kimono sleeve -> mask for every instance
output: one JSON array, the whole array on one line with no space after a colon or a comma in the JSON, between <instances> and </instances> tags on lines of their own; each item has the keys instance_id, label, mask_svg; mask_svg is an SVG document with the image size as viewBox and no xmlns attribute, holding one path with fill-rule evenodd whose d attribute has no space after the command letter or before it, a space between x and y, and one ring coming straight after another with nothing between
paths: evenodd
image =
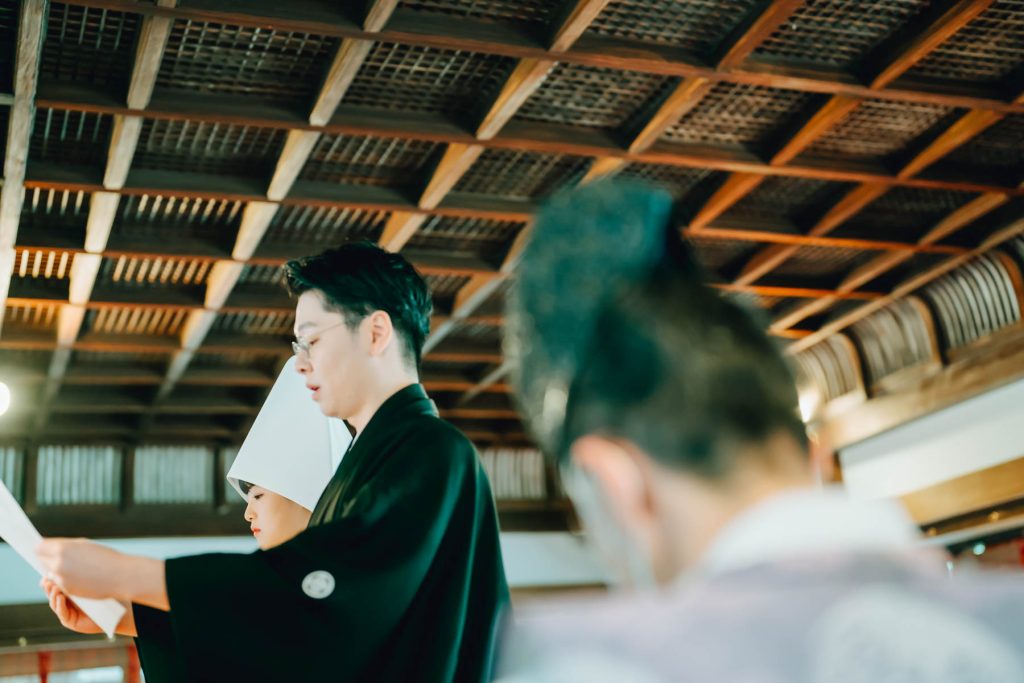
<instances>
[{"instance_id":1,"label":"kimono sleeve","mask_svg":"<svg viewBox=\"0 0 1024 683\"><path fill-rule=\"evenodd\" d=\"M147 683L159 683L183 680L179 659L176 654L176 647L169 613L144 606L132 604L133 616L138 636L135 641L140 661Z\"/></svg>"},{"instance_id":2,"label":"kimono sleeve","mask_svg":"<svg viewBox=\"0 0 1024 683\"><path fill-rule=\"evenodd\" d=\"M453 515L473 514L471 488L474 454L469 443L446 432L412 435L403 441L408 454L391 454L358 497L348 502L340 518L310 529L277 548L248 555L205 555L169 560L165 568L174 637L190 678L241 680L244 675L263 680L295 680L307 676L330 674L331 681L356 679L387 642L429 571L444 571L432 565Z\"/></svg>"}]
</instances>

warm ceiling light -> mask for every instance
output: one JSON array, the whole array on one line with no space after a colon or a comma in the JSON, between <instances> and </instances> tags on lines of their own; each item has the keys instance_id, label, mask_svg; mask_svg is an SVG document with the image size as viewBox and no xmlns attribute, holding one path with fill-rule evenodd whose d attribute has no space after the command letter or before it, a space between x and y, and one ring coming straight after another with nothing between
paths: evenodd
<instances>
[{"instance_id":1,"label":"warm ceiling light","mask_svg":"<svg viewBox=\"0 0 1024 683\"><path fill-rule=\"evenodd\" d=\"M11 392L8 386L4 383L0 381L0 415L3 415L9 408L11 401Z\"/></svg>"}]
</instances>

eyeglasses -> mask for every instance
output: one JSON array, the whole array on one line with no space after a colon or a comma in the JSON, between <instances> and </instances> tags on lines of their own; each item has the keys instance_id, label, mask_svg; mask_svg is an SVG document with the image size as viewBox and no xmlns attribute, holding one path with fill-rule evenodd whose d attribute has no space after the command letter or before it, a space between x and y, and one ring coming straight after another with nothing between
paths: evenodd
<instances>
[{"instance_id":1,"label":"eyeglasses","mask_svg":"<svg viewBox=\"0 0 1024 683\"><path fill-rule=\"evenodd\" d=\"M319 331L314 337L308 338L299 338L295 341L291 342L293 352L298 360L308 360L312 343L325 333L345 323L344 319L343 321L327 327Z\"/></svg>"}]
</instances>

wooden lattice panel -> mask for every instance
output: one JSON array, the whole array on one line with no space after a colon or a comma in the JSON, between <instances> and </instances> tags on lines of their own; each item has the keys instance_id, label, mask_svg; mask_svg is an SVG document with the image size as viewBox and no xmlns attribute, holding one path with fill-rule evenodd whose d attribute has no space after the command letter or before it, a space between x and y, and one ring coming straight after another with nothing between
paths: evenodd
<instances>
[{"instance_id":1,"label":"wooden lattice panel","mask_svg":"<svg viewBox=\"0 0 1024 683\"><path fill-rule=\"evenodd\" d=\"M349 208L306 206L282 206L277 212L261 243L259 253L285 253L296 256L312 254L348 241L366 240L377 241L389 214L382 211L372 211Z\"/></svg>"},{"instance_id":2,"label":"wooden lattice panel","mask_svg":"<svg viewBox=\"0 0 1024 683\"><path fill-rule=\"evenodd\" d=\"M157 90L164 90L213 93L256 98L292 105L299 110L307 110L337 48L339 39L305 33L186 20L174 21L157 79Z\"/></svg>"},{"instance_id":3,"label":"wooden lattice panel","mask_svg":"<svg viewBox=\"0 0 1024 683\"><path fill-rule=\"evenodd\" d=\"M41 108L37 111L30 147L29 157L35 161L72 165L95 166L105 164L112 125L112 117L108 115L45 108Z\"/></svg>"},{"instance_id":4,"label":"wooden lattice panel","mask_svg":"<svg viewBox=\"0 0 1024 683\"><path fill-rule=\"evenodd\" d=\"M44 249L16 248L13 274L15 278L30 279L52 279L63 280L69 277L74 255L68 251Z\"/></svg>"},{"instance_id":5,"label":"wooden lattice panel","mask_svg":"<svg viewBox=\"0 0 1024 683\"><path fill-rule=\"evenodd\" d=\"M585 35L617 38L627 40L662 44L685 50L700 56L709 56L715 49L757 4L756 0L695 0L667 3L656 0L613 0L596 18Z\"/></svg>"},{"instance_id":6,"label":"wooden lattice panel","mask_svg":"<svg viewBox=\"0 0 1024 683\"><path fill-rule=\"evenodd\" d=\"M321 181L360 185L369 185L399 188L422 183L425 171L442 146L438 143L394 138L380 138L364 136L324 135L316 145L300 175L301 180Z\"/></svg>"},{"instance_id":7,"label":"wooden lattice panel","mask_svg":"<svg viewBox=\"0 0 1024 683\"><path fill-rule=\"evenodd\" d=\"M147 119L143 125L132 168L269 178L279 157L286 135L284 130L245 125L224 124L201 121L155 120Z\"/></svg>"},{"instance_id":8,"label":"wooden lattice panel","mask_svg":"<svg viewBox=\"0 0 1024 683\"><path fill-rule=\"evenodd\" d=\"M205 285L215 262L211 259L191 259L168 257L142 257L120 256L115 258L104 259L97 277L97 285L115 285L120 289L149 290L156 287L193 287Z\"/></svg>"},{"instance_id":9,"label":"wooden lattice panel","mask_svg":"<svg viewBox=\"0 0 1024 683\"><path fill-rule=\"evenodd\" d=\"M811 279L818 278L826 280L823 285L838 285L839 280L858 266L870 261L876 254L875 252L836 248L805 246L800 248L784 262L771 272L773 276Z\"/></svg>"},{"instance_id":10,"label":"wooden lattice panel","mask_svg":"<svg viewBox=\"0 0 1024 683\"><path fill-rule=\"evenodd\" d=\"M455 296L459 290L471 279L467 276L453 275L427 275L425 278L429 289L435 301L449 299Z\"/></svg>"},{"instance_id":11,"label":"wooden lattice panel","mask_svg":"<svg viewBox=\"0 0 1024 683\"><path fill-rule=\"evenodd\" d=\"M283 289L285 282L285 272L283 268L277 266L267 265L247 265L243 269L239 279L239 284L269 287L278 287Z\"/></svg>"},{"instance_id":12,"label":"wooden lattice panel","mask_svg":"<svg viewBox=\"0 0 1024 683\"><path fill-rule=\"evenodd\" d=\"M755 251L760 243L747 241L712 239L693 236L689 236L687 240L694 252L698 261L710 272L723 275L732 268L746 261Z\"/></svg>"},{"instance_id":13,"label":"wooden lattice panel","mask_svg":"<svg viewBox=\"0 0 1024 683\"><path fill-rule=\"evenodd\" d=\"M216 333L236 335L292 336L295 322L294 312L266 313L244 312L246 313L223 313L218 316L211 332Z\"/></svg>"},{"instance_id":14,"label":"wooden lattice panel","mask_svg":"<svg viewBox=\"0 0 1024 683\"><path fill-rule=\"evenodd\" d=\"M822 214L846 192L852 188L853 184L801 178L791 178L775 176L766 178L754 189L723 214L721 221L725 222L729 219L745 219L751 221L768 218L778 219L801 226L806 224Z\"/></svg>"},{"instance_id":15,"label":"wooden lattice panel","mask_svg":"<svg viewBox=\"0 0 1024 683\"><path fill-rule=\"evenodd\" d=\"M926 78L949 82L998 85L1019 67L1024 59L1024 1L1020 0L997 0L991 6L949 39L941 44L908 72L908 78Z\"/></svg>"},{"instance_id":16,"label":"wooden lattice panel","mask_svg":"<svg viewBox=\"0 0 1024 683\"><path fill-rule=\"evenodd\" d=\"M856 237L909 242L915 241L926 233L943 218L975 197L972 193L943 190L925 190L914 188L897 187L891 189L869 204L833 233L836 236Z\"/></svg>"},{"instance_id":17,"label":"wooden lattice panel","mask_svg":"<svg viewBox=\"0 0 1024 683\"><path fill-rule=\"evenodd\" d=\"M546 0L402 0L398 5L399 10L412 10L456 18L468 18L499 23L524 24L535 26L543 26L549 23L556 8L555 4Z\"/></svg>"},{"instance_id":18,"label":"wooden lattice panel","mask_svg":"<svg viewBox=\"0 0 1024 683\"><path fill-rule=\"evenodd\" d=\"M795 117L819 101L819 97L803 92L721 82L714 86L700 102L676 124L668 129L661 138L667 142L694 145L712 145L761 151L773 146L779 134L792 127Z\"/></svg>"},{"instance_id":19,"label":"wooden lattice panel","mask_svg":"<svg viewBox=\"0 0 1024 683\"><path fill-rule=\"evenodd\" d=\"M84 243L84 230L88 217L91 195L87 192L34 188L26 191L20 223L19 242L26 244L37 244L40 233L57 234L65 241L71 242L60 246L72 246L81 247Z\"/></svg>"},{"instance_id":20,"label":"wooden lattice panel","mask_svg":"<svg viewBox=\"0 0 1024 683\"><path fill-rule=\"evenodd\" d=\"M1007 185L1017 184L1024 179L1024 115L1011 115L996 123L953 151L935 167L951 170L972 178L989 177Z\"/></svg>"},{"instance_id":21,"label":"wooden lattice panel","mask_svg":"<svg viewBox=\"0 0 1024 683\"><path fill-rule=\"evenodd\" d=\"M678 200L684 200L692 194L700 194L701 189L713 187L725 178L725 174L707 169L676 166L665 164L648 164L632 163L619 173L618 178L629 178L654 184L659 186L670 192Z\"/></svg>"},{"instance_id":22,"label":"wooden lattice panel","mask_svg":"<svg viewBox=\"0 0 1024 683\"><path fill-rule=\"evenodd\" d=\"M445 115L467 121L477 116L496 94L515 66L515 60L511 58L460 51L381 42L374 45L345 96L341 105Z\"/></svg>"},{"instance_id":23,"label":"wooden lattice panel","mask_svg":"<svg viewBox=\"0 0 1024 683\"><path fill-rule=\"evenodd\" d=\"M122 95L126 92L133 61L133 51L141 20L138 14L75 6L54 2L50 6L40 66L40 78L44 80L56 80L110 87L119 90Z\"/></svg>"},{"instance_id":24,"label":"wooden lattice panel","mask_svg":"<svg viewBox=\"0 0 1024 683\"><path fill-rule=\"evenodd\" d=\"M755 51L755 56L769 60L832 66L842 68L851 68L872 52L873 48L911 22L929 4L929 0L818 0L805 3Z\"/></svg>"},{"instance_id":25,"label":"wooden lattice panel","mask_svg":"<svg viewBox=\"0 0 1024 683\"><path fill-rule=\"evenodd\" d=\"M10 305L6 306L3 322L5 331L15 331L48 332L55 331L60 307L59 302L33 305Z\"/></svg>"},{"instance_id":26,"label":"wooden lattice panel","mask_svg":"<svg viewBox=\"0 0 1024 683\"><path fill-rule=\"evenodd\" d=\"M517 112L516 120L537 121L613 130L621 128L641 114L650 110L652 105L666 89L674 85L676 80L662 76L580 65L562 63L555 66L541 85Z\"/></svg>"},{"instance_id":27,"label":"wooden lattice panel","mask_svg":"<svg viewBox=\"0 0 1024 683\"><path fill-rule=\"evenodd\" d=\"M152 308L137 306L113 306L87 312L82 327L82 333L92 333L106 335L137 335L171 337L179 334L188 318L189 312L183 309L165 308Z\"/></svg>"},{"instance_id":28,"label":"wooden lattice panel","mask_svg":"<svg viewBox=\"0 0 1024 683\"><path fill-rule=\"evenodd\" d=\"M407 245L408 248L441 251L453 254L467 254L486 259L495 259L500 257L507 249L510 242L523 227L524 223L513 221L495 221L472 218L433 216L426 220Z\"/></svg>"},{"instance_id":29,"label":"wooden lattice panel","mask_svg":"<svg viewBox=\"0 0 1024 683\"><path fill-rule=\"evenodd\" d=\"M908 148L913 142L933 129L938 130L960 115L962 111L939 105L878 100L868 100L861 104L834 127L812 143L801 157L822 157L848 160L884 162Z\"/></svg>"},{"instance_id":30,"label":"wooden lattice panel","mask_svg":"<svg viewBox=\"0 0 1024 683\"><path fill-rule=\"evenodd\" d=\"M162 237L161 230L173 230L179 233L186 229L191 233L197 234L237 229L245 203L233 200L174 197L159 195L134 195L120 199L118 214L114 227L142 235L153 229L155 237Z\"/></svg>"},{"instance_id":31,"label":"wooden lattice panel","mask_svg":"<svg viewBox=\"0 0 1024 683\"><path fill-rule=\"evenodd\" d=\"M542 198L578 182L589 166L590 159L563 154L542 154L531 152L496 149L486 149L468 173L461 178L453 191L477 194L500 196L519 199L535 199Z\"/></svg>"}]
</instances>

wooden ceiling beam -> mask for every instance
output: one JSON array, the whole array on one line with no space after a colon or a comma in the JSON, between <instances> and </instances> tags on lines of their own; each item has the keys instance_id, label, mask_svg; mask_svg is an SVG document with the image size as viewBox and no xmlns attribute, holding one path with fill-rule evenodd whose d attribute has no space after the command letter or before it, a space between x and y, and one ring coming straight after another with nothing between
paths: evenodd
<instances>
[{"instance_id":1,"label":"wooden ceiling beam","mask_svg":"<svg viewBox=\"0 0 1024 683\"><path fill-rule=\"evenodd\" d=\"M85 315L85 307L91 297L102 261L101 254L106 247L117 213L120 195L114 192L98 191L91 195L85 235L85 253L76 254L72 264L69 287L69 302L62 306L59 316L57 343L42 396L37 403L34 425L38 433L47 423L69 363L72 345L78 337ZM146 16L140 28L126 100L127 108L134 110L144 110L149 104L156 82L172 23L167 17ZM125 184L142 129L143 117L130 115L114 115L103 182L106 190L120 190ZM158 5L167 8L175 7L177 0L158 0Z\"/></svg>"},{"instance_id":2,"label":"wooden ceiling beam","mask_svg":"<svg viewBox=\"0 0 1024 683\"><path fill-rule=\"evenodd\" d=\"M940 221L919 240L918 246L926 247L953 234L988 213L1005 204L1009 199L1006 195L996 194L986 194L978 197L957 209ZM909 250L898 250L879 255L850 273L837 287L837 291L847 293L864 286L910 259L915 253ZM817 301L801 305L775 319L770 326L773 331L781 331L793 326L811 316L825 311L839 299L832 297L825 297ZM965 249L955 256L959 257L972 252Z\"/></svg>"},{"instance_id":3,"label":"wooden ceiling beam","mask_svg":"<svg viewBox=\"0 0 1024 683\"><path fill-rule=\"evenodd\" d=\"M492 139L511 120L522 105L543 82L553 66L552 62L524 59L519 62L476 127L475 137L479 140ZM439 205L486 149L477 143L448 142L443 155L427 180L416 205L421 209L433 209ZM570 47L610 0L571 0L563 9L564 19L554 28L550 46L551 51L562 52ZM423 216L403 212L390 218L380 241L381 246L391 251L399 252L424 222Z\"/></svg>"},{"instance_id":4,"label":"wooden ceiling beam","mask_svg":"<svg viewBox=\"0 0 1024 683\"><path fill-rule=\"evenodd\" d=\"M740 67L745 60L804 4L806 0L775 0L754 10L736 30L734 36L724 41L724 45L719 48L719 58L715 60L718 70L730 70Z\"/></svg>"},{"instance_id":5,"label":"wooden ceiling beam","mask_svg":"<svg viewBox=\"0 0 1024 683\"><path fill-rule=\"evenodd\" d=\"M894 241L807 235L796 233L777 232L740 227L722 227L713 225L696 230L687 227L682 229L682 236L702 239L719 239L725 241L746 241L773 244L818 247L864 251L907 251L912 253L957 254L964 253L968 248L951 245L946 245L898 242ZM730 222L730 226L737 225L737 222ZM754 221L750 225L758 225Z\"/></svg>"},{"instance_id":6,"label":"wooden ceiling beam","mask_svg":"<svg viewBox=\"0 0 1024 683\"><path fill-rule=\"evenodd\" d=\"M992 5L994 0L958 0L938 5L938 9L929 17L923 17L914 21L914 33L909 38L895 46L889 53L877 58L884 66L869 82L869 87L873 90L885 88Z\"/></svg>"},{"instance_id":7,"label":"wooden ceiling beam","mask_svg":"<svg viewBox=\"0 0 1024 683\"><path fill-rule=\"evenodd\" d=\"M864 184L852 189L820 218L810 230L808 234L813 237L824 236L883 194L889 188L880 184ZM795 245L774 245L755 254L742 269L740 275L734 280L734 284L743 285L750 285L779 266L801 247Z\"/></svg>"},{"instance_id":8,"label":"wooden ceiling beam","mask_svg":"<svg viewBox=\"0 0 1024 683\"><path fill-rule=\"evenodd\" d=\"M144 5L133 0L71 0L68 4L133 13L290 31L345 38L382 41L527 59L558 61L623 70L683 77L702 77L735 83L772 87L780 87L807 92L881 98L967 108L988 108L1009 112L1024 112L1024 103L1002 101L998 95L983 97L907 87L889 88L873 91L848 75L824 70L817 74L804 69L786 69L774 64L762 64L748 59L741 68L724 69L680 58L677 48L590 37L562 53L539 45L533 37L513 28L468 18L452 21L450 17L438 17L413 10L397 10L382 32L371 31L339 10L329 10L313 3L290 3L286 9L278 2L254 0L241 5L220 0L204 0L173 9Z\"/></svg>"},{"instance_id":9,"label":"wooden ceiling beam","mask_svg":"<svg viewBox=\"0 0 1024 683\"><path fill-rule=\"evenodd\" d=\"M887 86L993 4L991 0L950 0L914 25L913 33L884 54L870 61L884 65L869 82L869 89L875 92ZM901 167L895 177L902 179L910 178L1002 118L1004 114L993 111L973 111L964 115ZM787 164L812 142L856 108L863 99L846 96L834 96L772 157L771 164ZM813 236L824 236L887 190L866 182L849 193L809 232ZM780 265L797 251L794 247L772 246L753 256L741 272L738 283L750 284ZM803 307L804 311L818 312L827 309L832 298ZM880 257L875 263L880 267L884 263L898 265L898 259ZM800 319L788 314L781 322Z\"/></svg>"},{"instance_id":10,"label":"wooden ceiling beam","mask_svg":"<svg viewBox=\"0 0 1024 683\"><path fill-rule=\"evenodd\" d=\"M994 191L1024 192L1010 186L995 186L984 182L900 176L880 166L766 163L751 155L729 150L709 150L664 143L634 150L623 149L602 134L550 124L515 122L495 138L480 139L447 125L431 126L421 117L381 112L379 117L367 117L365 112L346 114L343 110L326 126L312 126L281 115L261 118L239 117L213 105L201 105L208 97L179 98L145 110L131 110L120 106L96 104L94 96L75 89L49 86L38 104L49 108L178 120L221 122L336 135L363 135L481 146L485 149L501 149L602 158L608 157L635 163L664 164L681 167L844 182L880 182L897 186L979 192ZM88 191L103 189L94 184L67 182L73 169L37 164L25 184L32 187L50 183L58 187L72 185ZM805 135L803 144L810 144L809 127L819 134L840 119L851 105L845 99L816 120L812 117L797 135ZM222 179L218 182L196 184L202 196L228 196L217 187L239 186ZM302 203L301 189L309 182L298 182L280 203ZM145 180L157 174L136 172L133 176L133 193L144 188ZM268 199L264 196L233 192L230 198L243 200ZM406 201L406 207L413 210L417 204ZM363 188L366 195L379 188ZM790 148L786 153L795 155L797 148Z\"/></svg>"},{"instance_id":11,"label":"wooden ceiling beam","mask_svg":"<svg viewBox=\"0 0 1024 683\"><path fill-rule=\"evenodd\" d=\"M774 0L755 9L736 30L733 36L725 40L720 50L717 67L724 70L736 68L803 4L803 0ZM692 78L683 80L669 96L645 128L629 146L629 151L634 152L649 148L667 129L676 123L710 91L714 84L706 78ZM764 179L763 175L740 172L735 172L709 197L690 222L691 229L700 230L757 187Z\"/></svg>"},{"instance_id":12,"label":"wooden ceiling beam","mask_svg":"<svg viewBox=\"0 0 1024 683\"><path fill-rule=\"evenodd\" d=\"M17 238L25 191L24 183L32 129L36 111L35 100L38 82L42 43L45 36L45 19L49 8L47 2L21 3L18 15L18 40L15 52L14 75L14 96L8 116L7 144L3 164L3 184L0 190L0 331L2 327L6 300L14 266L14 248Z\"/></svg>"}]
</instances>

